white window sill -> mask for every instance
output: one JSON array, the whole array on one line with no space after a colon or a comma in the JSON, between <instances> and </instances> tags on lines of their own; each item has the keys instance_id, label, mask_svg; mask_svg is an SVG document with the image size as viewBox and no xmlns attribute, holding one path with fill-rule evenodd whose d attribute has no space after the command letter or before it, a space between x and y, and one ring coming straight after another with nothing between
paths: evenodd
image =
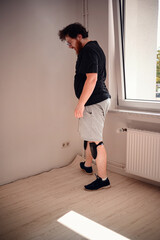
<instances>
[{"instance_id":1,"label":"white window sill","mask_svg":"<svg viewBox=\"0 0 160 240\"><path fill-rule=\"evenodd\" d=\"M136 114L140 115L153 116L160 118L160 113L151 112L141 111L132 110L120 109L110 109L109 112L123 113Z\"/></svg>"},{"instance_id":2,"label":"white window sill","mask_svg":"<svg viewBox=\"0 0 160 240\"><path fill-rule=\"evenodd\" d=\"M160 113L151 112L141 111L134 110L118 109L111 109L110 108L109 113L124 115L127 116L128 119L135 119L141 121L145 121L155 123L159 123L160 125Z\"/></svg>"}]
</instances>

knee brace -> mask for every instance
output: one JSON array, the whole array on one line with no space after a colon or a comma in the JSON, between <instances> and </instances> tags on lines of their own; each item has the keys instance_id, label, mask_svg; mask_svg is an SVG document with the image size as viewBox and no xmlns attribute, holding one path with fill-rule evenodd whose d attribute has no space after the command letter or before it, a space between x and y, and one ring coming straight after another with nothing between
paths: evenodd
<instances>
[{"instance_id":1,"label":"knee brace","mask_svg":"<svg viewBox=\"0 0 160 240\"><path fill-rule=\"evenodd\" d=\"M97 144L95 142L91 142L90 144L90 148L91 152L93 158L96 159L97 155L97 148L99 145L103 145L104 143L102 141Z\"/></svg>"},{"instance_id":2,"label":"knee brace","mask_svg":"<svg viewBox=\"0 0 160 240\"><path fill-rule=\"evenodd\" d=\"M89 141L84 141L84 150L86 150L87 146L87 142Z\"/></svg>"}]
</instances>

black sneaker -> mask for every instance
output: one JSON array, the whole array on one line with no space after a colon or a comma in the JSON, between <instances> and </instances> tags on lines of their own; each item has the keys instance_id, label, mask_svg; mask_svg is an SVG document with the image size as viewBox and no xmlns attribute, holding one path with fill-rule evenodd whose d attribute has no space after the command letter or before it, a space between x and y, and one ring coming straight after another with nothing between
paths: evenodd
<instances>
[{"instance_id":1,"label":"black sneaker","mask_svg":"<svg viewBox=\"0 0 160 240\"><path fill-rule=\"evenodd\" d=\"M110 182L108 178L104 181L98 176L96 176L96 180L89 184L84 186L86 190L96 190L100 189L107 188L111 187Z\"/></svg>"},{"instance_id":2,"label":"black sneaker","mask_svg":"<svg viewBox=\"0 0 160 240\"><path fill-rule=\"evenodd\" d=\"M83 170L88 174L93 174L93 172L92 167L85 167L85 162L80 162L80 166L82 170Z\"/></svg>"}]
</instances>

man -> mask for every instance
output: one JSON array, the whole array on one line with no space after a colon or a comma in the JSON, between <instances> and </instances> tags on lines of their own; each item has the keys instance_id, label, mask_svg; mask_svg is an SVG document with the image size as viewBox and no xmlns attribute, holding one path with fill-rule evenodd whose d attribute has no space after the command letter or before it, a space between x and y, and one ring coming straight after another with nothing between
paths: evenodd
<instances>
[{"instance_id":1,"label":"man","mask_svg":"<svg viewBox=\"0 0 160 240\"><path fill-rule=\"evenodd\" d=\"M75 117L79 119L79 131L81 136L84 141L84 148L86 151L86 161L80 163L80 166L86 173L91 174L93 173L92 166L92 158L96 159L96 162L98 173L96 180L89 184L84 186L86 190L97 190L97 189L110 187L110 183L107 174L107 157L105 149L103 142L103 129L104 125L105 117L110 105L110 95L107 89L105 84L106 74L106 61L105 56L103 51L96 41L91 41L88 37L88 33L84 27L79 23L75 23L69 25L63 29L59 31L59 36L62 41L66 41L69 48L73 49L77 52L76 72L74 80L74 86L76 95L79 100L74 113Z\"/></svg>"}]
</instances>

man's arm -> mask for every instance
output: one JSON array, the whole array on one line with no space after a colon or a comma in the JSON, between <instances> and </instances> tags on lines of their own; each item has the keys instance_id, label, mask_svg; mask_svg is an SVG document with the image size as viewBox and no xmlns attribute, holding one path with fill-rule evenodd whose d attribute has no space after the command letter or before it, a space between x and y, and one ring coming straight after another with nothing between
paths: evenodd
<instances>
[{"instance_id":1,"label":"man's arm","mask_svg":"<svg viewBox=\"0 0 160 240\"><path fill-rule=\"evenodd\" d=\"M87 73L86 76L87 76L82 92L78 103L75 110L75 116L76 118L80 118L83 117L84 107L85 104L91 95L95 87L97 80L97 73Z\"/></svg>"}]
</instances>

